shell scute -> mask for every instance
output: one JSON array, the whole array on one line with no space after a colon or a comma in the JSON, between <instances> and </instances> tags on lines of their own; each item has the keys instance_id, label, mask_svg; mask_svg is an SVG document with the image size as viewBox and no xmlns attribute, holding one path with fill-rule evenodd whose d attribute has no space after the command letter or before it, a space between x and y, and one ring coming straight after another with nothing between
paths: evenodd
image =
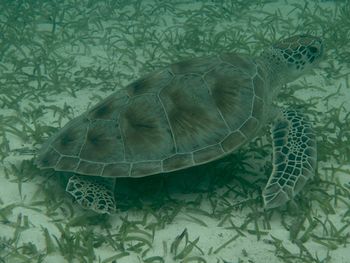
<instances>
[{"instance_id":1,"label":"shell scute","mask_svg":"<svg viewBox=\"0 0 350 263\"><path fill-rule=\"evenodd\" d=\"M219 57L211 57L197 58L173 64L166 68L150 74L117 91L79 117L71 121L44 145L37 159L38 167L51 168L88 175L98 175L104 177L139 177L164 172L168 172L208 162L226 155L245 143L257 133L265 114L265 95L266 80L257 73L257 64L250 58L235 54L225 54Z\"/></svg>"}]
</instances>

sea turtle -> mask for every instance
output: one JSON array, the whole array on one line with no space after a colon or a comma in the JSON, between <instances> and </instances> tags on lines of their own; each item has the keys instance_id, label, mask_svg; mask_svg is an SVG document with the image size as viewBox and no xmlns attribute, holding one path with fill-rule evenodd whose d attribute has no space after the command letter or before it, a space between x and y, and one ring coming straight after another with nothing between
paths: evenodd
<instances>
[{"instance_id":1,"label":"sea turtle","mask_svg":"<svg viewBox=\"0 0 350 263\"><path fill-rule=\"evenodd\" d=\"M258 135L264 125L272 122L273 156L273 171L263 192L264 205L267 209L280 206L294 197L314 174L316 163L316 144L315 135L309 121L299 112L293 109L278 110L273 104L282 84L292 81L319 62L323 52L323 44L320 38L307 35L298 35L280 41L265 50L257 58L235 53L227 53L215 56L195 58L175 63L139 79L114 93L78 117L70 121L44 144L38 154L36 164L41 168L52 168L57 171L66 171L74 173L67 183L66 191L73 195L79 204L100 213L109 213L115 210L114 187L115 179L119 177L140 177L169 172L210 162L231 153Z\"/></svg>"}]
</instances>

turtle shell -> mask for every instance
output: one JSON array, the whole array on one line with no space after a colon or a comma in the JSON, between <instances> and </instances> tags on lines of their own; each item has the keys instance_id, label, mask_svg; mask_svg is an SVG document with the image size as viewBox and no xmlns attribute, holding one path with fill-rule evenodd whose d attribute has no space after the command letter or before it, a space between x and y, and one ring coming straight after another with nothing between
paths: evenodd
<instances>
[{"instance_id":1,"label":"turtle shell","mask_svg":"<svg viewBox=\"0 0 350 263\"><path fill-rule=\"evenodd\" d=\"M36 162L40 168L52 168L58 171L68 171L85 175L108 177L139 177L177 170L209 162L230 153L255 136L266 119L267 95L266 88L268 84L266 72L254 59L238 54L225 54L218 57L210 57L196 58L176 63L164 69L156 71L117 91L80 116L70 121L44 144L38 155Z\"/></svg>"}]
</instances>

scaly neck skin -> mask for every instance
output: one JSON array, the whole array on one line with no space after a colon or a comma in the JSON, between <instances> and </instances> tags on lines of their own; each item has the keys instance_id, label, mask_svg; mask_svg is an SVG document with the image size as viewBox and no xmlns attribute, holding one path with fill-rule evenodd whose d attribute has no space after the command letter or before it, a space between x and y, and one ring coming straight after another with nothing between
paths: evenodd
<instances>
[{"instance_id":1,"label":"scaly neck skin","mask_svg":"<svg viewBox=\"0 0 350 263\"><path fill-rule=\"evenodd\" d=\"M271 48L265 50L258 59L258 60L262 62L261 64L265 66L265 69L270 79L270 88L273 89L274 93L278 92L282 85L287 83L291 81L288 77L288 68L284 60L279 53L275 50Z\"/></svg>"},{"instance_id":2,"label":"scaly neck skin","mask_svg":"<svg viewBox=\"0 0 350 263\"><path fill-rule=\"evenodd\" d=\"M265 91L265 103L270 106L270 110L267 114L266 118L271 121L276 115L277 110L273 105L276 98L282 88L284 84L290 82L289 77L289 71L286 63L276 51L271 48L266 50L257 58L257 62L263 71L266 72L266 78L269 82L266 87L267 91Z\"/></svg>"}]
</instances>

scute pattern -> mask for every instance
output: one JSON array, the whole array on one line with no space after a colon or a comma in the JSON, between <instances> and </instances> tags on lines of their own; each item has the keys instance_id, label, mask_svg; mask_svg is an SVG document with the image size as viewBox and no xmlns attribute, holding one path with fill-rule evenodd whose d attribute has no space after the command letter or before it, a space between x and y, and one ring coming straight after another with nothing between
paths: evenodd
<instances>
[{"instance_id":1,"label":"scute pattern","mask_svg":"<svg viewBox=\"0 0 350 263\"><path fill-rule=\"evenodd\" d=\"M88 111L87 116L89 120L99 119L110 120L114 120L116 121L120 112L125 106L128 102L129 101L129 97L125 90L119 90L108 97L99 103L91 109Z\"/></svg>"},{"instance_id":2,"label":"scute pattern","mask_svg":"<svg viewBox=\"0 0 350 263\"><path fill-rule=\"evenodd\" d=\"M133 164L130 177L141 177L145 175L146 174L156 174L162 172L162 165L161 161L149 161L147 162L141 162L133 163Z\"/></svg>"},{"instance_id":3,"label":"scute pattern","mask_svg":"<svg viewBox=\"0 0 350 263\"><path fill-rule=\"evenodd\" d=\"M206 85L203 79L200 76L189 74L176 76L169 86L168 86L160 92L160 98L165 108L174 138L176 146L176 152L181 153L192 152L208 145L219 143L225 135L229 132Z\"/></svg>"},{"instance_id":4,"label":"scute pattern","mask_svg":"<svg viewBox=\"0 0 350 263\"><path fill-rule=\"evenodd\" d=\"M35 160L38 166L42 168L54 168L58 162L61 157L61 156L56 150L52 148L49 143L45 143L39 153L39 155L36 160Z\"/></svg>"},{"instance_id":5,"label":"scute pattern","mask_svg":"<svg viewBox=\"0 0 350 263\"><path fill-rule=\"evenodd\" d=\"M157 71L131 83L126 88L127 91L130 96L134 96L143 94L148 93L158 93L160 87L166 86L172 79L174 76L172 72L168 69L164 69L164 70Z\"/></svg>"},{"instance_id":6,"label":"scute pattern","mask_svg":"<svg viewBox=\"0 0 350 263\"><path fill-rule=\"evenodd\" d=\"M197 151L193 153L193 159L195 164L199 164L208 162L216 158L216 156L223 156L225 153L223 149L220 144L217 144L213 145Z\"/></svg>"},{"instance_id":7,"label":"scute pattern","mask_svg":"<svg viewBox=\"0 0 350 263\"><path fill-rule=\"evenodd\" d=\"M246 56L241 54L233 53L225 53L220 56L220 58L224 61L228 63L238 71L245 75L252 76L255 74L256 69L254 65L254 62L251 57Z\"/></svg>"},{"instance_id":8,"label":"scute pattern","mask_svg":"<svg viewBox=\"0 0 350 263\"><path fill-rule=\"evenodd\" d=\"M120 116L120 124L123 135L125 148L125 160L131 162L149 160L159 160L176 152L175 151L171 132L162 106L157 96L146 94L145 95L132 98L127 106Z\"/></svg>"},{"instance_id":9,"label":"scute pattern","mask_svg":"<svg viewBox=\"0 0 350 263\"><path fill-rule=\"evenodd\" d=\"M185 168L194 165L194 163L192 157L192 153L189 153L185 154L177 154L163 160L163 172L168 172L173 171L178 169L178 167L182 167Z\"/></svg>"},{"instance_id":10,"label":"scute pattern","mask_svg":"<svg viewBox=\"0 0 350 263\"><path fill-rule=\"evenodd\" d=\"M204 78L210 90L216 106L220 111L223 117L231 131L237 130L251 114L251 107L254 96L254 92L250 75L243 74L230 64L226 63L222 63L206 74Z\"/></svg>"},{"instance_id":11,"label":"scute pattern","mask_svg":"<svg viewBox=\"0 0 350 263\"><path fill-rule=\"evenodd\" d=\"M83 146L80 153L80 157L85 160L97 162L101 162L106 163L122 161L124 160L124 147L122 138L120 128L117 122L113 121L95 120L90 122Z\"/></svg>"},{"instance_id":12,"label":"scute pattern","mask_svg":"<svg viewBox=\"0 0 350 263\"><path fill-rule=\"evenodd\" d=\"M84 115L82 115L67 124L57 135L54 141L52 141L52 147L58 152L63 155L78 156L80 152L82 144L84 143L85 135L88 129L89 121Z\"/></svg>"},{"instance_id":13,"label":"scute pattern","mask_svg":"<svg viewBox=\"0 0 350 263\"><path fill-rule=\"evenodd\" d=\"M255 118L253 117L251 117L245 122L244 123L240 129L239 129L241 133L245 135L246 138L251 139L256 133L256 131L259 125L259 121Z\"/></svg>"},{"instance_id":14,"label":"scute pattern","mask_svg":"<svg viewBox=\"0 0 350 263\"><path fill-rule=\"evenodd\" d=\"M167 68L155 72L134 82L106 98L81 116L71 121L45 144L37 159L39 167L75 172L84 175L98 175L104 177L139 177L164 172L168 172L208 162L226 155L245 143L256 134L265 118L265 89L267 81L263 75L257 73L257 65L252 59L235 54L225 54L219 57L211 57L197 58L173 64Z\"/></svg>"},{"instance_id":15,"label":"scute pattern","mask_svg":"<svg viewBox=\"0 0 350 263\"><path fill-rule=\"evenodd\" d=\"M221 144L221 145L223 149L226 153L229 153L233 151L243 144L247 141L247 137L239 131L235 131L225 138Z\"/></svg>"},{"instance_id":16,"label":"scute pattern","mask_svg":"<svg viewBox=\"0 0 350 263\"><path fill-rule=\"evenodd\" d=\"M76 173L90 175L101 175L104 166L102 163L98 163L86 161L84 160L80 160L79 164L76 170L75 171Z\"/></svg>"},{"instance_id":17,"label":"scute pattern","mask_svg":"<svg viewBox=\"0 0 350 263\"><path fill-rule=\"evenodd\" d=\"M104 167L102 174L103 177L123 177L128 176L130 175L131 167L131 163L115 163L111 164L106 164Z\"/></svg>"},{"instance_id":18,"label":"scute pattern","mask_svg":"<svg viewBox=\"0 0 350 263\"><path fill-rule=\"evenodd\" d=\"M220 58L212 57L200 57L198 58L194 58L187 60L181 61L173 64L169 67L171 71L174 75L191 74L203 75L206 72L217 66L221 62Z\"/></svg>"},{"instance_id":19,"label":"scute pattern","mask_svg":"<svg viewBox=\"0 0 350 263\"><path fill-rule=\"evenodd\" d=\"M55 167L56 170L61 171L75 171L79 163L80 159L77 157L66 156L62 156L59 160Z\"/></svg>"}]
</instances>

